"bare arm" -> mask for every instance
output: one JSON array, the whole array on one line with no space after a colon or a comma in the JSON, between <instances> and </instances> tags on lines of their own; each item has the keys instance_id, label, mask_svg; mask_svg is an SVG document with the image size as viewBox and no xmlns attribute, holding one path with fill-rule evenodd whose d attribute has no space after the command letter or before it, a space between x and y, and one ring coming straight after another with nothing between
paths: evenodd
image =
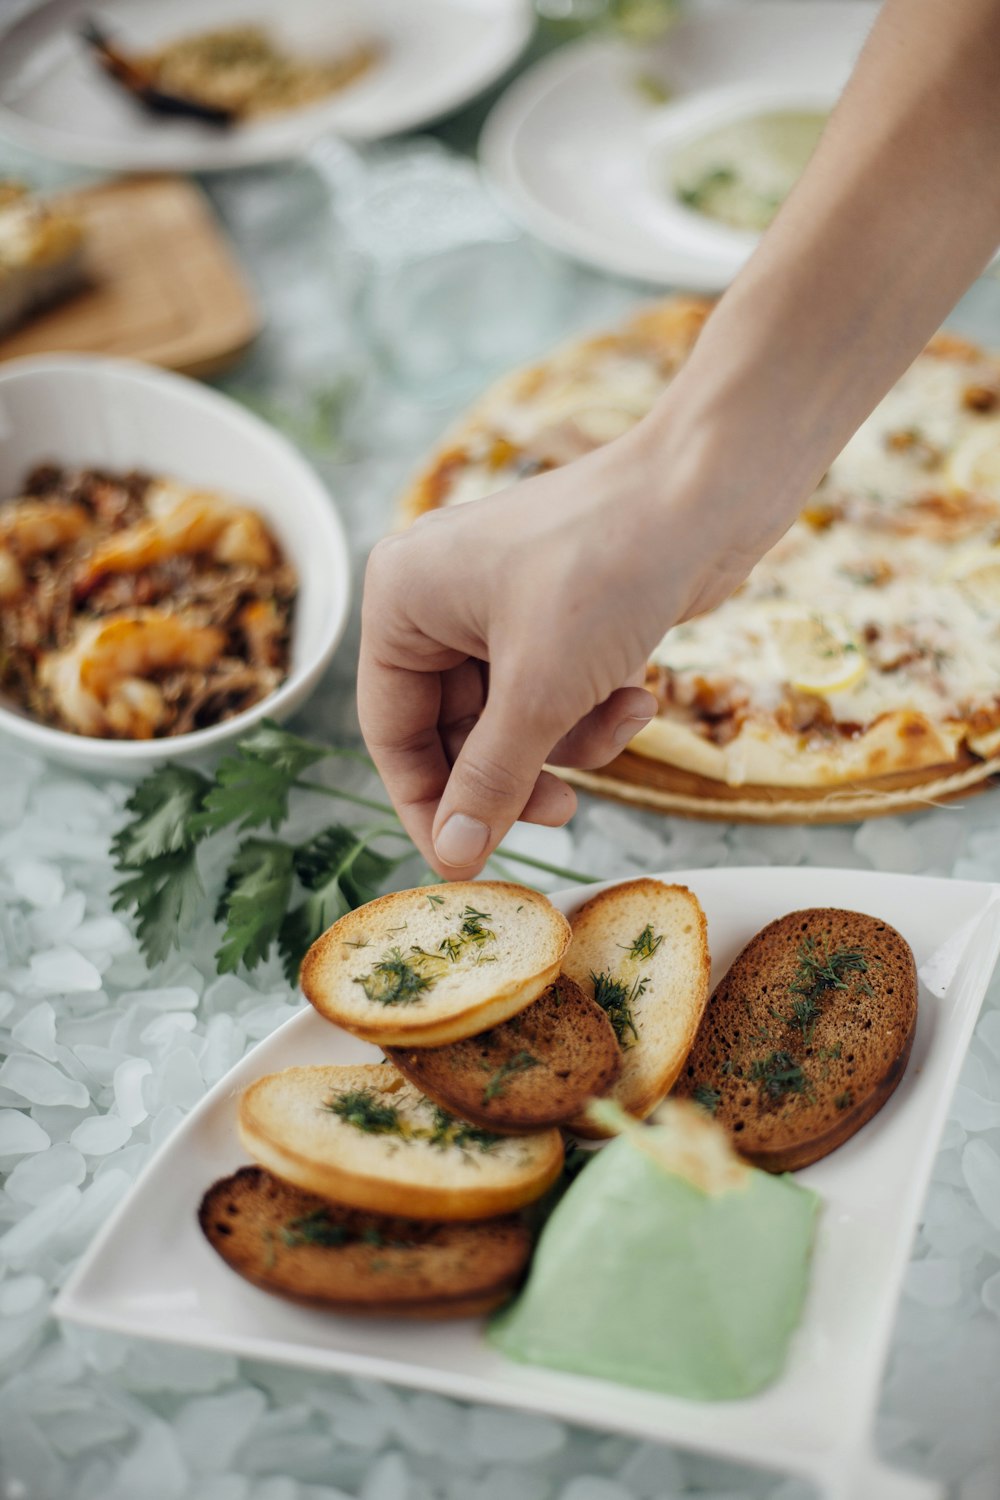
<instances>
[{"instance_id":1,"label":"bare arm","mask_svg":"<svg viewBox=\"0 0 1000 1500\"><path fill-rule=\"evenodd\" d=\"M751 260L722 300L689 360L651 414L625 437L568 467L518 486L503 496L437 514L374 549L366 587L358 695L362 730L410 834L441 872L456 878L472 874L518 816L549 823L565 822L575 803L570 790L541 770L544 762L599 766L654 712L654 699L637 685L647 654L673 623L724 599L788 525L839 449L917 353L1000 241L1000 0L887 0L858 66L806 172Z\"/></svg>"}]
</instances>

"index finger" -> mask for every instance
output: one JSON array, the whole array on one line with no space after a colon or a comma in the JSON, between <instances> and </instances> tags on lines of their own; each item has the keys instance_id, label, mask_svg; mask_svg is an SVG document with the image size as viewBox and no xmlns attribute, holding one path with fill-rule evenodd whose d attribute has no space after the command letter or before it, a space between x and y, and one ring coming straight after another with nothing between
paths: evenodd
<instances>
[{"instance_id":1,"label":"index finger","mask_svg":"<svg viewBox=\"0 0 1000 1500\"><path fill-rule=\"evenodd\" d=\"M451 771L440 736L441 680L439 672L413 670L386 663L365 650L363 645L359 663L357 697L361 733L405 829L426 859L432 854L432 824L436 809Z\"/></svg>"}]
</instances>

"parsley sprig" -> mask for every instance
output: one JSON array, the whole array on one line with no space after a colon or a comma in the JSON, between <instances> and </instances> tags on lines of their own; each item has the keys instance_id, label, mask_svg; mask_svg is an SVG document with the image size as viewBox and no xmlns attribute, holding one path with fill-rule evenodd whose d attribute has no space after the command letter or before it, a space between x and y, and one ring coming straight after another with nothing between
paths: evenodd
<instances>
[{"instance_id":1,"label":"parsley sprig","mask_svg":"<svg viewBox=\"0 0 1000 1500\"><path fill-rule=\"evenodd\" d=\"M389 803L308 776L322 761L357 762L373 771L373 764L361 751L311 742L266 719L239 742L235 751L220 762L213 776L183 766L161 766L138 785L125 805L129 818L111 842L113 861L120 880L114 891L115 910L135 913L139 944L148 964L157 963L182 944L184 933L215 895L214 913L224 932L215 958L220 974L258 966L276 946L289 981L294 983L305 950L334 920L375 897L401 865L417 853ZM378 815L378 820L358 827L334 821L298 843L277 835L289 816L293 795L317 794ZM216 892L206 892L207 873L217 862L198 858L203 845L233 834L244 835L225 867ZM502 859L585 884L596 878L502 848ZM424 879L432 884L438 878L428 870ZM481 943L486 933L470 934Z\"/></svg>"}]
</instances>

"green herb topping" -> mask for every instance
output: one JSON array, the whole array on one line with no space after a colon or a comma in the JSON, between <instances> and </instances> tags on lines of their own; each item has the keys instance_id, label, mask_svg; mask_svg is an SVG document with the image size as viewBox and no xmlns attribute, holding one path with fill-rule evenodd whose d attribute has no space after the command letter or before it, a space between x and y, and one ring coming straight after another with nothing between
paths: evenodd
<instances>
[{"instance_id":1,"label":"green herb topping","mask_svg":"<svg viewBox=\"0 0 1000 1500\"><path fill-rule=\"evenodd\" d=\"M636 980L630 989L623 981L614 978L609 971L598 974L591 972L590 978L594 991L594 999L607 1013L621 1048L625 1051L639 1039L632 1010L633 1003L646 991L648 979Z\"/></svg>"},{"instance_id":2,"label":"green herb topping","mask_svg":"<svg viewBox=\"0 0 1000 1500\"><path fill-rule=\"evenodd\" d=\"M309 1215L288 1221L281 1229L282 1241L290 1248L307 1245L336 1248L351 1244L361 1244L378 1248L410 1248L410 1242L388 1238L373 1227L358 1231L330 1220L325 1209L321 1207Z\"/></svg>"},{"instance_id":3,"label":"green herb topping","mask_svg":"<svg viewBox=\"0 0 1000 1500\"><path fill-rule=\"evenodd\" d=\"M638 960L647 960L653 957L663 940L663 935L654 935L651 925L647 924L627 949L629 956Z\"/></svg>"},{"instance_id":4,"label":"green herb topping","mask_svg":"<svg viewBox=\"0 0 1000 1500\"><path fill-rule=\"evenodd\" d=\"M801 1094L805 1092L808 1081L802 1068L787 1051L772 1051L767 1058L754 1061L749 1070L749 1078L759 1084L761 1096L769 1102L779 1101L789 1094Z\"/></svg>"},{"instance_id":5,"label":"green herb topping","mask_svg":"<svg viewBox=\"0 0 1000 1500\"><path fill-rule=\"evenodd\" d=\"M384 958L374 965L372 973L358 977L354 982L360 984L369 1000L384 1005L408 1005L419 1001L424 993L432 986L433 978L425 972L410 958L405 958L398 947L388 951ZM410 950L419 959L426 957L420 950Z\"/></svg>"},{"instance_id":6,"label":"green herb topping","mask_svg":"<svg viewBox=\"0 0 1000 1500\"><path fill-rule=\"evenodd\" d=\"M367 1088L346 1091L334 1097L326 1106L329 1111L347 1123L366 1133L377 1134L400 1133L402 1128L398 1110L394 1107L380 1102L374 1092Z\"/></svg>"},{"instance_id":7,"label":"green herb topping","mask_svg":"<svg viewBox=\"0 0 1000 1500\"><path fill-rule=\"evenodd\" d=\"M485 1086L482 1099L484 1105L501 1096L505 1093L509 1079L515 1075L529 1070L539 1065L540 1059L525 1050L521 1050L504 1062L491 1076Z\"/></svg>"},{"instance_id":8,"label":"green herb topping","mask_svg":"<svg viewBox=\"0 0 1000 1500\"><path fill-rule=\"evenodd\" d=\"M790 994L800 997L793 1001L790 1013L783 1017L788 1025L800 1031L806 1045L810 1041L821 1012L820 999L831 990L847 991L850 987L849 975L862 975L868 971L868 963L861 949L839 949L831 953L826 943L820 948L814 938L806 936L800 944L798 951L798 970L795 983L789 987ZM865 980L857 979L858 987L870 994L872 990Z\"/></svg>"},{"instance_id":9,"label":"green herb topping","mask_svg":"<svg viewBox=\"0 0 1000 1500\"><path fill-rule=\"evenodd\" d=\"M699 1084L694 1088L692 1096L695 1102L710 1114L715 1115L722 1098L721 1091L705 1084Z\"/></svg>"},{"instance_id":10,"label":"green herb topping","mask_svg":"<svg viewBox=\"0 0 1000 1500\"><path fill-rule=\"evenodd\" d=\"M471 947L480 951L485 944L496 941L496 933L482 924L492 920L491 914L480 912L466 904L462 914L462 918L457 935L444 937L439 949L453 962L457 962L465 950ZM476 962L496 961L478 956Z\"/></svg>"},{"instance_id":11,"label":"green herb topping","mask_svg":"<svg viewBox=\"0 0 1000 1500\"><path fill-rule=\"evenodd\" d=\"M462 1151L474 1148L484 1153L491 1150L500 1143L501 1138L495 1134L458 1119L440 1107L435 1107L433 1126L430 1132L413 1132L443 1148L454 1146Z\"/></svg>"}]
</instances>

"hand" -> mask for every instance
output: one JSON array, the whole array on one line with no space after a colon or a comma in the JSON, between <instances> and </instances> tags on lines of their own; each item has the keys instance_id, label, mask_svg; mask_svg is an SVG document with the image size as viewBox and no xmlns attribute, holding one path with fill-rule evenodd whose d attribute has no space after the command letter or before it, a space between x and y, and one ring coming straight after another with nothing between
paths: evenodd
<instances>
[{"instance_id":1,"label":"hand","mask_svg":"<svg viewBox=\"0 0 1000 1500\"><path fill-rule=\"evenodd\" d=\"M367 744L409 834L439 873L458 879L473 875L517 818L553 826L566 822L576 806L574 792L542 769L544 762L592 768L609 762L657 710L656 699L641 686L647 656L669 626L688 611L702 581L681 539L697 531L657 496L649 445L639 430L569 466L482 501L435 511L373 549L366 580L358 690L361 725ZM740 579L720 583L721 597Z\"/></svg>"}]
</instances>

